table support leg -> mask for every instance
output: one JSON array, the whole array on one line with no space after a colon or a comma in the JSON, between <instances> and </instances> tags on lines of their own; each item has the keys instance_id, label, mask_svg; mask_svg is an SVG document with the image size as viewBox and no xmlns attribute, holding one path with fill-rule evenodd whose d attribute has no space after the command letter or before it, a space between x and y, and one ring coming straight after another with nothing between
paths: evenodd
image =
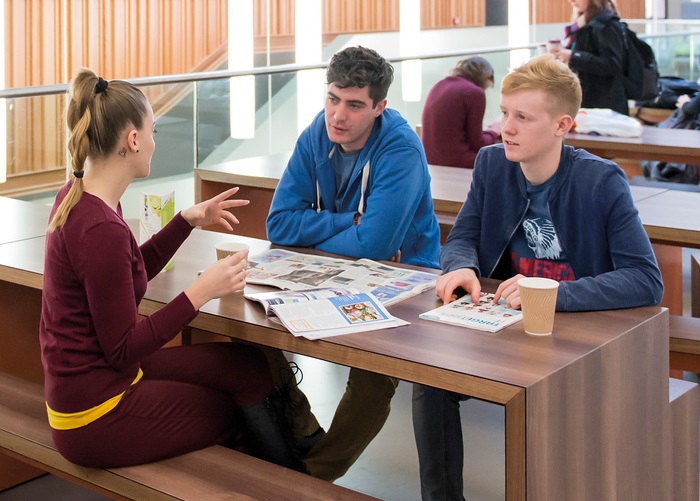
<instances>
[{"instance_id":1,"label":"table support leg","mask_svg":"<svg viewBox=\"0 0 700 501\"><path fill-rule=\"evenodd\" d=\"M671 315L683 315L683 283L682 260L682 247L657 244L653 244L653 249L657 259L664 283L664 295L661 305L667 307Z\"/></svg>"}]
</instances>

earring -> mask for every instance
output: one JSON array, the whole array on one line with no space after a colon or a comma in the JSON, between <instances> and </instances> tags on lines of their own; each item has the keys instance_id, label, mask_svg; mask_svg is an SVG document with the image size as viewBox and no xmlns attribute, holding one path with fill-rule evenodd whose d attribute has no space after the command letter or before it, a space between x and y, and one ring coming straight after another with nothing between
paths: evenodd
<instances>
[{"instance_id":1,"label":"earring","mask_svg":"<svg viewBox=\"0 0 700 501\"><path fill-rule=\"evenodd\" d=\"M125 147L123 147L118 153L120 156L124 158L126 155L127 151Z\"/></svg>"},{"instance_id":2,"label":"earring","mask_svg":"<svg viewBox=\"0 0 700 501\"><path fill-rule=\"evenodd\" d=\"M139 153L139 151L137 148L136 153Z\"/></svg>"}]
</instances>

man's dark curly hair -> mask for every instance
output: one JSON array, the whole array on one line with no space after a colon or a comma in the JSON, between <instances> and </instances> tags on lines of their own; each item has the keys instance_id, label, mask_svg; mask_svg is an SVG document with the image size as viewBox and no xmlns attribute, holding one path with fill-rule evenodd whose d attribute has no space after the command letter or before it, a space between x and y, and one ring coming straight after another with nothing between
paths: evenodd
<instances>
[{"instance_id":1,"label":"man's dark curly hair","mask_svg":"<svg viewBox=\"0 0 700 501\"><path fill-rule=\"evenodd\" d=\"M387 96L388 90L393 80L393 66L375 51L361 46L345 48L333 56L327 68L326 79L328 85L333 84L342 89L352 87L362 88L369 85L369 95L373 102L373 108Z\"/></svg>"}]
</instances>

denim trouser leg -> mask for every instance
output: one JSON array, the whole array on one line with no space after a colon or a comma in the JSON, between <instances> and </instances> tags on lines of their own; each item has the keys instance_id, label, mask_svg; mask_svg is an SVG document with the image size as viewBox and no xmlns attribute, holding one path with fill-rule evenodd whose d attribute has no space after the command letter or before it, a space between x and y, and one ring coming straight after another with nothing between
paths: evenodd
<instances>
[{"instance_id":1,"label":"denim trouser leg","mask_svg":"<svg viewBox=\"0 0 700 501\"><path fill-rule=\"evenodd\" d=\"M419 461L421 485L421 493L423 501L442 501L463 500L463 440L459 409L460 401L468 398L456 393L414 383L413 390L413 423Z\"/></svg>"}]
</instances>

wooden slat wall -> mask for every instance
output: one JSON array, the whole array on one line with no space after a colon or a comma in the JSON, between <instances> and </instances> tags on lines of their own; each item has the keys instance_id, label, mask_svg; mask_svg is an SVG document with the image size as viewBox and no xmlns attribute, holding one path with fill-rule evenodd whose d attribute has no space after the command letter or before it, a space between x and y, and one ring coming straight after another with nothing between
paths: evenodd
<instances>
[{"instance_id":1,"label":"wooden slat wall","mask_svg":"<svg viewBox=\"0 0 700 501\"><path fill-rule=\"evenodd\" d=\"M202 61L223 61L221 51L227 40L227 0L4 0L6 27L6 87L18 87L68 82L80 67L87 66L106 79L185 73L201 68ZM60 168L65 165L65 132L62 122L63 96L16 100L8 108L8 176ZM399 0L321 0L324 38L344 33L395 31L399 29ZM267 35L280 41L271 45L281 50L293 50L295 0L254 0L256 47L265 49ZM422 0L421 5L421 28L426 29L451 27L453 18L460 18L460 26L484 26L486 0ZM537 23L567 22L571 16L571 5L563 0L531 0ZM644 0L623 0L619 5L623 18L644 18ZM161 101L168 89L154 87L143 89L153 103Z\"/></svg>"},{"instance_id":2,"label":"wooden slat wall","mask_svg":"<svg viewBox=\"0 0 700 501\"><path fill-rule=\"evenodd\" d=\"M87 66L99 73L106 79L186 73L227 41L227 0L196 1L192 0L95 0L88 2L81 0L66 0L69 22L68 31L68 50L66 65L69 79L81 66Z\"/></svg>"},{"instance_id":3,"label":"wooden slat wall","mask_svg":"<svg viewBox=\"0 0 700 501\"><path fill-rule=\"evenodd\" d=\"M40 2L29 0L5 0L5 57L6 87L15 87L50 84L61 82L61 57L63 46L61 38L62 26L62 0L48 0Z\"/></svg>"},{"instance_id":4,"label":"wooden slat wall","mask_svg":"<svg viewBox=\"0 0 700 501\"><path fill-rule=\"evenodd\" d=\"M485 26L485 1L446 0L440 1L424 1L421 2L421 29L442 28L448 28L453 26L453 19L458 17L460 22L459 27Z\"/></svg>"},{"instance_id":5,"label":"wooden slat wall","mask_svg":"<svg viewBox=\"0 0 700 501\"><path fill-rule=\"evenodd\" d=\"M399 0L376 1L368 0L323 0L322 4L323 32L332 34L385 31L397 31L399 26Z\"/></svg>"},{"instance_id":6,"label":"wooden slat wall","mask_svg":"<svg viewBox=\"0 0 700 501\"><path fill-rule=\"evenodd\" d=\"M7 23L6 45L12 49L6 52L6 87L17 87L66 83L80 67L86 66L107 79L187 73L227 42L227 0L41 0L4 0ZM8 176L60 168L65 165L65 132L62 122L64 96L16 100L8 110ZM160 86L143 89L153 102L165 91Z\"/></svg>"},{"instance_id":7,"label":"wooden slat wall","mask_svg":"<svg viewBox=\"0 0 700 501\"><path fill-rule=\"evenodd\" d=\"M259 37L265 37L268 31L268 14L269 12L269 27L270 35L294 36L294 11L295 7L294 0L283 0L271 1L268 11L268 0L254 0L254 36Z\"/></svg>"},{"instance_id":8,"label":"wooden slat wall","mask_svg":"<svg viewBox=\"0 0 700 501\"><path fill-rule=\"evenodd\" d=\"M62 15L61 0L47 0L42 2L29 1L5 1L6 48L5 55L6 87L17 87L61 82L61 66L63 46L61 38ZM65 165L64 137L57 138L57 131L61 131L62 104L64 96L48 96L30 99L18 99L7 103L7 154L9 175L21 171L41 171ZM34 149L33 145L43 145Z\"/></svg>"},{"instance_id":9,"label":"wooden slat wall","mask_svg":"<svg viewBox=\"0 0 700 501\"><path fill-rule=\"evenodd\" d=\"M571 5L568 1L560 0L532 0L531 9L535 11L531 18L535 19L534 24L541 24L569 22L572 18L572 9ZM645 0L617 0L616 4L622 18L625 19L643 19L645 16Z\"/></svg>"}]
</instances>

